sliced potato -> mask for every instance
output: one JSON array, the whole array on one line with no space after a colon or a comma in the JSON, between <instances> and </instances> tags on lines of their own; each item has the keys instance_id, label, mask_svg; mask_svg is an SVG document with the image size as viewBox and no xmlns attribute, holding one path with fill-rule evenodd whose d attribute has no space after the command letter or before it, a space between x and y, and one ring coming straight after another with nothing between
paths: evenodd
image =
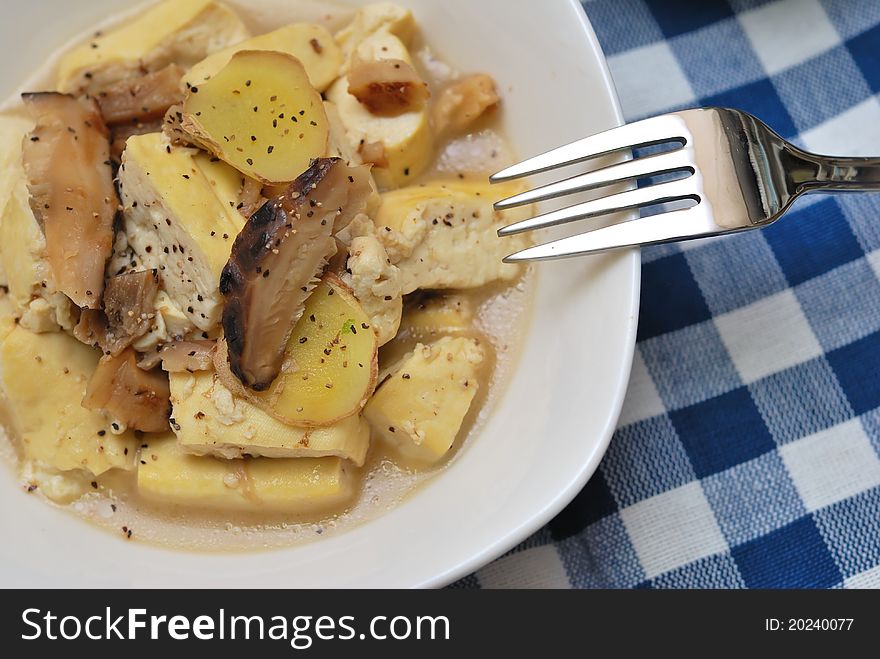
<instances>
[{"instance_id":1,"label":"sliced potato","mask_svg":"<svg viewBox=\"0 0 880 659\"><path fill-rule=\"evenodd\" d=\"M159 503L219 511L276 512L307 514L343 504L353 495L357 479L356 471L350 463L338 457L282 459L261 458L233 460L187 454L182 448L171 433L146 440L140 450L138 472L138 492L145 499Z\"/></svg>"},{"instance_id":2,"label":"sliced potato","mask_svg":"<svg viewBox=\"0 0 880 659\"><path fill-rule=\"evenodd\" d=\"M311 85L304 66L290 54L272 51L241 51L234 54L226 65L204 84L190 87L183 105L182 129L197 143L245 174L266 184L277 184L291 181L308 168L310 161L326 152L329 128L321 96Z\"/></svg>"},{"instance_id":3,"label":"sliced potato","mask_svg":"<svg viewBox=\"0 0 880 659\"><path fill-rule=\"evenodd\" d=\"M182 80L190 85L200 86L222 69L235 53L243 50L266 51L275 51L290 54L301 62L307 73L312 86L321 93L338 77L342 61L342 53L332 36L323 26L306 23L296 23L252 38L218 52L214 53L188 71Z\"/></svg>"},{"instance_id":4,"label":"sliced potato","mask_svg":"<svg viewBox=\"0 0 880 659\"><path fill-rule=\"evenodd\" d=\"M84 469L96 476L112 468L132 469L137 444L132 431L113 434L111 423L98 413L80 406L90 377L98 363L99 353L65 333L34 334L18 325L7 337L0 349L0 366L12 436L18 440L25 458L43 463L61 471Z\"/></svg>"},{"instance_id":5,"label":"sliced potato","mask_svg":"<svg viewBox=\"0 0 880 659\"><path fill-rule=\"evenodd\" d=\"M477 340L464 337L444 337L432 345L417 344L413 352L402 360L398 368L385 380L365 407L364 413L373 428L385 442L394 447L406 458L422 464L433 464L443 458L452 446L479 387L479 367L484 358L484 350Z\"/></svg>"},{"instance_id":6,"label":"sliced potato","mask_svg":"<svg viewBox=\"0 0 880 659\"><path fill-rule=\"evenodd\" d=\"M237 395L244 396L286 424L309 427L328 426L359 412L373 391L376 383L378 342L368 317L347 287L332 275L327 275L306 300L304 313L294 328L286 349L285 367L266 391L245 390L228 369L225 350L218 350L215 360L224 383Z\"/></svg>"},{"instance_id":7,"label":"sliced potato","mask_svg":"<svg viewBox=\"0 0 880 659\"><path fill-rule=\"evenodd\" d=\"M369 427L359 416L353 415L331 426L320 428L295 427L283 423L246 400L234 396L212 371L199 371L194 373L178 372L169 374L173 407L173 428L181 445L186 451L196 454L211 454L227 458L238 458L245 455L278 458L308 458L335 456L350 460L358 466L363 466L369 446Z\"/></svg>"}]
</instances>

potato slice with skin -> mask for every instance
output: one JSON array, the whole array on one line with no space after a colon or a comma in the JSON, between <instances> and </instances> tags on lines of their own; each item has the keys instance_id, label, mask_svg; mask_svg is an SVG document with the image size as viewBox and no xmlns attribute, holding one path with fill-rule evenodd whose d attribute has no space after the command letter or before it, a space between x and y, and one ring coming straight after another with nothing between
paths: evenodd
<instances>
[{"instance_id":1,"label":"potato slice with skin","mask_svg":"<svg viewBox=\"0 0 880 659\"><path fill-rule=\"evenodd\" d=\"M293 514L307 514L338 506L351 498L355 491L356 471L348 461L336 457L283 459L258 458L241 460L218 459L212 456L197 456L186 453L171 434L145 440L140 451L138 474L138 492L144 499L160 503L227 512L232 510L259 513L281 512Z\"/></svg>"},{"instance_id":2,"label":"potato slice with skin","mask_svg":"<svg viewBox=\"0 0 880 659\"><path fill-rule=\"evenodd\" d=\"M432 345L418 344L413 352L403 359L396 371L385 381L363 410L366 418L384 441L394 447L406 458L422 464L433 464L443 458L452 446L479 387L479 367L484 358L484 350L476 339L463 337L444 337Z\"/></svg>"},{"instance_id":3,"label":"potato slice with skin","mask_svg":"<svg viewBox=\"0 0 880 659\"><path fill-rule=\"evenodd\" d=\"M224 342L215 355L215 362L224 382L235 394L246 398L288 425L312 427L328 426L359 412L376 387L378 342L368 317L347 287L335 275L326 275L306 301L304 312L290 336L285 353L285 366L267 390L259 392L244 388L229 371Z\"/></svg>"},{"instance_id":4,"label":"potato slice with skin","mask_svg":"<svg viewBox=\"0 0 880 659\"><path fill-rule=\"evenodd\" d=\"M327 29L322 26L308 23L296 23L252 38L230 47L214 53L188 71L182 79L185 84L200 86L224 67L235 53L243 50L264 51L276 51L290 54L301 62L307 72L311 85L321 93L337 78L342 62L342 53Z\"/></svg>"},{"instance_id":5,"label":"potato slice with skin","mask_svg":"<svg viewBox=\"0 0 880 659\"><path fill-rule=\"evenodd\" d=\"M181 446L188 452L196 454L211 454L227 458L239 458L245 455L278 458L310 458L335 456L350 460L357 466L363 466L369 446L369 427L359 416L353 415L325 428L307 428L291 426L283 423L246 400L233 395L212 371L200 371L195 373L177 372L170 375L173 427Z\"/></svg>"},{"instance_id":6,"label":"potato slice with skin","mask_svg":"<svg viewBox=\"0 0 880 659\"><path fill-rule=\"evenodd\" d=\"M310 161L326 152L329 130L321 96L311 85L304 66L290 54L272 51L241 51L234 54L226 65L204 84L190 87L183 105L182 129L198 144L245 174L266 184L289 183L308 168Z\"/></svg>"}]
</instances>

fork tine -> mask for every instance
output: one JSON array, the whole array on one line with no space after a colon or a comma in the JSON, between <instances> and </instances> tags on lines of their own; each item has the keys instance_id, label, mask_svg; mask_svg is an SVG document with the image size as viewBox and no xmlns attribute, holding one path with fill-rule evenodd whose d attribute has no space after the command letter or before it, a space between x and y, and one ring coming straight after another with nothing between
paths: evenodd
<instances>
[{"instance_id":1,"label":"fork tine","mask_svg":"<svg viewBox=\"0 0 880 659\"><path fill-rule=\"evenodd\" d=\"M574 205L517 222L498 230L498 236L510 235L536 229L545 228L569 222L633 208L683 199L691 198L699 201L693 183L688 179L677 180L627 191Z\"/></svg>"},{"instance_id":2,"label":"fork tine","mask_svg":"<svg viewBox=\"0 0 880 659\"><path fill-rule=\"evenodd\" d=\"M713 220L711 212L707 210L703 203L693 207L668 212L653 216L639 218L529 248L506 257L504 261L508 263L542 260L549 260L591 254L608 250L709 236L723 232Z\"/></svg>"},{"instance_id":3,"label":"fork tine","mask_svg":"<svg viewBox=\"0 0 880 659\"><path fill-rule=\"evenodd\" d=\"M573 193L584 191L621 181L680 170L688 169L693 173L692 156L686 151L681 149L636 159L613 165L530 190L499 201L495 205L496 210L501 210L527 204L534 203Z\"/></svg>"},{"instance_id":4,"label":"fork tine","mask_svg":"<svg viewBox=\"0 0 880 659\"><path fill-rule=\"evenodd\" d=\"M577 163L619 150L662 143L676 140L686 142L688 134L684 121L675 115L661 115L611 129L554 149L509 167L491 176L490 181L494 183L522 177Z\"/></svg>"}]
</instances>

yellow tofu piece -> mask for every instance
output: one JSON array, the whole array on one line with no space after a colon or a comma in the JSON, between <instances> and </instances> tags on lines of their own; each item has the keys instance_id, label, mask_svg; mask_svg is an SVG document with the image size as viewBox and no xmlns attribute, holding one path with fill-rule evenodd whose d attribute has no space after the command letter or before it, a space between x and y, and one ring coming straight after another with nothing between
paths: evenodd
<instances>
[{"instance_id":1,"label":"yellow tofu piece","mask_svg":"<svg viewBox=\"0 0 880 659\"><path fill-rule=\"evenodd\" d=\"M446 335L460 335L474 330L473 324L475 313L474 304L471 298L457 294L431 296L407 306L401 322L401 331L409 335L424 340Z\"/></svg>"},{"instance_id":2,"label":"yellow tofu piece","mask_svg":"<svg viewBox=\"0 0 880 659\"><path fill-rule=\"evenodd\" d=\"M132 431L113 435L109 423L100 413L83 408L81 404L89 379L97 364L100 354L64 333L35 334L19 326L9 333L0 349L0 371L6 396L7 416L11 422L10 434L17 438L26 459L42 463L60 471L83 469L97 476L113 468L129 469L133 467L137 443Z\"/></svg>"},{"instance_id":3,"label":"yellow tofu piece","mask_svg":"<svg viewBox=\"0 0 880 659\"><path fill-rule=\"evenodd\" d=\"M330 426L319 428L304 428L287 425L248 402L236 397L222 384L214 373L209 371L199 371L194 373L180 372L170 374L173 426L181 446L185 451L197 454L212 454L227 458L237 458L245 455L275 458L312 458L335 456L349 460L358 466L363 466L369 446L369 426L356 414Z\"/></svg>"},{"instance_id":4,"label":"yellow tofu piece","mask_svg":"<svg viewBox=\"0 0 880 659\"><path fill-rule=\"evenodd\" d=\"M23 170L21 163L22 142L35 123L30 119L10 114L0 115L0 211L6 205L14 188L19 184L20 174Z\"/></svg>"},{"instance_id":5,"label":"yellow tofu piece","mask_svg":"<svg viewBox=\"0 0 880 659\"><path fill-rule=\"evenodd\" d=\"M0 290L0 345L16 326L15 315L15 308L8 294Z\"/></svg>"},{"instance_id":6,"label":"yellow tofu piece","mask_svg":"<svg viewBox=\"0 0 880 659\"><path fill-rule=\"evenodd\" d=\"M11 189L11 195L0 219L0 257L7 275L7 283L10 297L19 314L23 312L34 297L41 293L41 282L47 282L50 278L48 263L46 259L46 247L44 235L30 208L27 181L21 165L17 164L17 176Z\"/></svg>"},{"instance_id":7,"label":"yellow tofu piece","mask_svg":"<svg viewBox=\"0 0 880 659\"><path fill-rule=\"evenodd\" d=\"M351 59L357 48L364 40L378 32L383 31L395 36L404 44L408 46L412 39L416 30L416 24L412 11L389 2L370 3L356 12L350 24L336 33L336 41L342 48L346 63L350 63Z\"/></svg>"},{"instance_id":8,"label":"yellow tofu piece","mask_svg":"<svg viewBox=\"0 0 880 659\"><path fill-rule=\"evenodd\" d=\"M378 184L386 188L393 188L405 185L423 172L429 165L433 156L433 141L430 127L427 107L395 116L375 116L353 96L348 91L348 77L343 75L327 91L327 99L335 105L350 147L356 151L362 144L381 143L384 150L385 166L375 166L372 170ZM386 30L381 30L364 39L356 49L358 60L371 61L385 59L398 59L408 62L412 61L406 46L398 37Z\"/></svg>"},{"instance_id":9,"label":"yellow tofu piece","mask_svg":"<svg viewBox=\"0 0 880 659\"><path fill-rule=\"evenodd\" d=\"M275 459L261 458L230 460L208 456L198 456L186 453L172 434L145 440L146 447L141 449L138 470L138 491L145 499L160 503L223 511L309 513L344 504L355 493L356 471L348 461L336 457Z\"/></svg>"},{"instance_id":10,"label":"yellow tofu piece","mask_svg":"<svg viewBox=\"0 0 880 659\"><path fill-rule=\"evenodd\" d=\"M63 92L78 92L95 89L144 69L154 71L174 62L187 69L212 53L248 38L250 34L235 13L223 4L212 0L164 0L122 25L92 38L68 52L60 59L57 71L57 88Z\"/></svg>"},{"instance_id":11,"label":"yellow tofu piece","mask_svg":"<svg viewBox=\"0 0 880 659\"><path fill-rule=\"evenodd\" d=\"M327 29L320 25L305 23L296 23L246 40L235 45L212 54L189 70L182 80L186 83L196 86L211 78L228 63L233 54L242 50L268 50L288 53L300 61L305 69L313 87L321 93L338 77L343 60L341 51Z\"/></svg>"},{"instance_id":12,"label":"yellow tofu piece","mask_svg":"<svg viewBox=\"0 0 880 659\"><path fill-rule=\"evenodd\" d=\"M232 245L245 220L234 207L234 199L230 199L240 182L239 174L223 162L212 162L203 154L193 149L171 146L163 135L154 133L128 138L119 175L127 241L145 268L159 268L163 288L177 308L184 312L191 323L200 330L208 330L218 322L222 307L219 285L220 274L228 259Z\"/></svg>"},{"instance_id":13,"label":"yellow tofu piece","mask_svg":"<svg viewBox=\"0 0 880 659\"><path fill-rule=\"evenodd\" d=\"M421 464L434 464L443 458L450 450L479 387L479 368L484 358L484 350L477 340L464 337L444 337L430 345L418 344L413 352L402 360L399 366L378 389L365 407L364 414L375 432L389 445L397 449L403 457Z\"/></svg>"}]
</instances>

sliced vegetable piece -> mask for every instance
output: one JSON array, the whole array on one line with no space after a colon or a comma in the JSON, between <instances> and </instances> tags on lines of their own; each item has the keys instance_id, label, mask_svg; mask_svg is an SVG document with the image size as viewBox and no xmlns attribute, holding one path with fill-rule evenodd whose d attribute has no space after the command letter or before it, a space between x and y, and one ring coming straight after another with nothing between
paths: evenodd
<instances>
[{"instance_id":1,"label":"sliced vegetable piece","mask_svg":"<svg viewBox=\"0 0 880 659\"><path fill-rule=\"evenodd\" d=\"M302 313L304 303L328 260L337 251L332 232L344 228L353 217L364 210L371 192L368 169L363 166L350 168L338 159L318 159L278 197L269 201L248 221L235 241L230 258L221 276L220 289L226 300L223 316L223 326L229 349L229 366L241 382L257 391L267 389L281 369L286 345L294 325Z\"/></svg>"},{"instance_id":2,"label":"sliced vegetable piece","mask_svg":"<svg viewBox=\"0 0 880 659\"><path fill-rule=\"evenodd\" d=\"M349 462L337 457L282 459L260 458L241 460L231 460L192 455L185 452L174 436L170 434L144 442L138 472L138 492L146 499L161 503L221 511L278 512L293 514L307 514L338 506L349 500L355 492L356 471Z\"/></svg>"},{"instance_id":3,"label":"sliced vegetable piece","mask_svg":"<svg viewBox=\"0 0 880 659\"><path fill-rule=\"evenodd\" d=\"M138 122L146 122L162 118L169 107L181 101L183 97L179 83L184 70L176 64L170 64L161 70L121 80L102 89L93 95L97 102L105 122L109 125Z\"/></svg>"},{"instance_id":4,"label":"sliced vegetable piece","mask_svg":"<svg viewBox=\"0 0 880 659\"><path fill-rule=\"evenodd\" d=\"M56 93L23 94L23 100L37 124L24 143L22 156L29 183L31 206L42 225L46 241L47 255L55 286L81 307L94 309L99 307L103 291L105 265L112 252L114 218L118 202L110 165L108 133L94 101Z\"/></svg>"},{"instance_id":5,"label":"sliced vegetable piece","mask_svg":"<svg viewBox=\"0 0 880 659\"><path fill-rule=\"evenodd\" d=\"M486 74L473 74L453 83L441 92L432 111L434 127L438 134L462 133L474 124L481 116L497 107L500 101L494 80Z\"/></svg>"},{"instance_id":6,"label":"sliced vegetable piece","mask_svg":"<svg viewBox=\"0 0 880 659\"><path fill-rule=\"evenodd\" d=\"M107 355L100 360L90 380L81 404L88 409L100 412L113 421L134 429L146 432L160 432L167 429L170 410L168 376L160 371L145 371L137 367L137 353L129 347L118 356Z\"/></svg>"},{"instance_id":7,"label":"sliced vegetable piece","mask_svg":"<svg viewBox=\"0 0 880 659\"><path fill-rule=\"evenodd\" d=\"M454 442L479 387L479 367L484 358L484 352L478 340L462 337L445 337L430 345L418 344L413 352L403 360L398 368L379 388L364 409L364 415L381 438L406 458L421 464L434 464L447 455Z\"/></svg>"},{"instance_id":8,"label":"sliced vegetable piece","mask_svg":"<svg viewBox=\"0 0 880 659\"><path fill-rule=\"evenodd\" d=\"M307 23L295 23L261 35L251 38L212 54L191 68L183 79L186 84L199 86L212 77L226 65L235 53L243 50L260 51L276 51L289 54L299 60L307 72L311 84L318 92L323 92L338 75L342 60L342 53L327 29L319 25Z\"/></svg>"},{"instance_id":9,"label":"sliced vegetable piece","mask_svg":"<svg viewBox=\"0 0 880 659\"><path fill-rule=\"evenodd\" d=\"M249 401L233 395L213 372L200 371L196 373L174 372L170 377L174 424L174 430L182 447L189 452L236 459L245 455L279 458L298 458L336 456L350 460L359 467L363 465L369 445L369 429L367 423L354 414L331 426L320 428L293 427L278 420Z\"/></svg>"},{"instance_id":10,"label":"sliced vegetable piece","mask_svg":"<svg viewBox=\"0 0 880 659\"><path fill-rule=\"evenodd\" d=\"M158 271L154 269L126 273L108 278L104 298L104 310L107 317L106 349L116 356L126 347L149 330L154 312L154 305L159 287Z\"/></svg>"},{"instance_id":11,"label":"sliced vegetable piece","mask_svg":"<svg viewBox=\"0 0 880 659\"><path fill-rule=\"evenodd\" d=\"M226 65L205 83L189 87L183 106L182 129L194 143L204 148L245 174L267 184L286 183L292 181L309 166L311 160L326 152L329 128L321 96L311 85L303 65L291 55L273 51L241 51L234 54Z\"/></svg>"},{"instance_id":12,"label":"sliced vegetable piece","mask_svg":"<svg viewBox=\"0 0 880 659\"><path fill-rule=\"evenodd\" d=\"M403 60L384 59L373 61L355 63L348 75L348 91L373 114L379 116L396 116L406 112L418 111L424 108L430 94L427 85L421 78L411 64Z\"/></svg>"}]
</instances>

